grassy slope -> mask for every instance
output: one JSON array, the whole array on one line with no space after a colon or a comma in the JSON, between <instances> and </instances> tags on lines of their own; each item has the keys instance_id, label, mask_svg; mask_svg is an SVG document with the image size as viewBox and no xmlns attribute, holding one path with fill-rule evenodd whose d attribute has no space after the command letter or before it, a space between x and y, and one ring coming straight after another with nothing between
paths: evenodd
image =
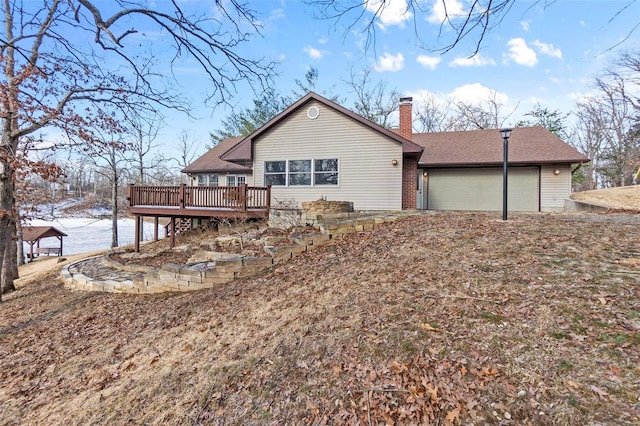
<instances>
[{"instance_id":1,"label":"grassy slope","mask_svg":"<svg viewBox=\"0 0 640 426\"><path fill-rule=\"evenodd\" d=\"M640 184L633 186L628 186L586 191L576 192L571 195L571 198L575 200L616 209L622 209L640 211Z\"/></svg>"},{"instance_id":2,"label":"grassy slope","mask_svg":"<svg viewBox=\"0 0 640 426\"><path fill-rule=\"evenodd\" d=\"M406 424L411 419L456 424L460 422L530 424L585 424L593 420L614 424L640 423L640 369L640 301L638 215L515 215L505 224L496 215L439 213L405 220L348 238L306 254L259 277L197 293L136 296L74 292L63 289L56 274L23 287L0 305L0 424L87 424L91 423L226 424L378 423L391 418Z\"/></svg>"}]
</instances>

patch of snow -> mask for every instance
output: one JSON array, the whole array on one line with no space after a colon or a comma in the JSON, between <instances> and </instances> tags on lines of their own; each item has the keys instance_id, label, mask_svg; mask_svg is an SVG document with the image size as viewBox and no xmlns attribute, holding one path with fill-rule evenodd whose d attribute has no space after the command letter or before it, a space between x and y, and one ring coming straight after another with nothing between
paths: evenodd
<instances>
[{"instance_id":1,"label":"patch of snow","mask_svg":"<svg viewBox=\"0 0 640 426\"><path fill-rule=\"evenodd\" d=\"M112 220L87 217L59 217L49 221L38 219L30 221L28 226L52 226L69 236L63 238L63 255L69 255L111 248ZM120 246L134 243L135 235L135 220L127 218L118 219L118 241ZM147 241L153 239L153 223L143 222L143 240ZM59 247L59 241L54 238L45 238L40 243L41 247ZM24 247L25 253L28 253L29 247L25 242ZM163 235L163 229L159 229L159 238Z\"/></svg>"}]
</instances>

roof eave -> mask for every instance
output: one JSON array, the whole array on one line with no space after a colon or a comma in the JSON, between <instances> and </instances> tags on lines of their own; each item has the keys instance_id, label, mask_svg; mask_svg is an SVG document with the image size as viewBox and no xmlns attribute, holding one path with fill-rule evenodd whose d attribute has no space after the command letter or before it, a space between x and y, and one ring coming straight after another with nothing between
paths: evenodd
<instances>
[{"instance_id":1,"label":"roof eave","mask_svg":"<svg viewBox=\"0 0 640 426\"><path fill-rule=\"evenodd\" d=\"M297 101L270 120L220 156L222 160L233 162L236 161L252 161L254 158L247 158L243 156L234 157L233 153L241 149L248 143L253 144L254 140L272 127L285 119L300 108L310 100L315 100L332 109L386 136L401 145L403 149L403 153L418 153L423 151L423 147L411 141L406 139L392 131L374 123L346 108L313 92L309 93ZM251 146L250 155L253 156L253 150Z\"/></svg>"},{"instance_id":2,"label":"roof eave","mask_svg":"<svg viewBox=\"0 0 640 426\"><path fill-rule=\"evenodd\" d=\"M505 163L501 161L485 162L451 162L431 163L419 162L417 167L425 168L436 167L440 168L445 167L490 167L501 166ZM507 163L511 166L530 166L537 165L560 164L583 164L591 161L588 159L564 159L562 160L527 161L510 161Z\"/></svg>"}]
</instances>

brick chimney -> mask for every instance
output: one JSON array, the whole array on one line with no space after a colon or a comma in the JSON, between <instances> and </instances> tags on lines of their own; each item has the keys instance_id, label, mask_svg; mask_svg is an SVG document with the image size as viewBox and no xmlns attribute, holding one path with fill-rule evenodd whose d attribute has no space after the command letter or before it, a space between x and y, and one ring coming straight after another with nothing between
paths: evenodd
<instances>
[{"instance_id":1,"label":"brick chimney","mask_svg":"<svg viewBox=\"0 0 640 426\"><path fill-rule=\"evenodd\" d=\"M399 135L403 137L408 140L412 140L412 97L400 97L399 114Z\"/></svg>"}]
</instances>

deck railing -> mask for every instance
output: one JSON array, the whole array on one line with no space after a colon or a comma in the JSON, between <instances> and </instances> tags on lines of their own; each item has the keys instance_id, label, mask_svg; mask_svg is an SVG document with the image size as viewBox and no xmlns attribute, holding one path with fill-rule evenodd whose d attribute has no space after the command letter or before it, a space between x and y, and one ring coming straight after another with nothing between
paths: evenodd
<instances>
[{"instance_id":1,"label":"deck railing","mask_svg":"<svg viewBox=\"0 0 640 426\"><path fill-rule=\"evenodd\" d=\"M226 187L188 186L184 185L174 186L141 186L129 184L128 197L129 207L138 207L173 208L186 209L191 208L235 210L239 211L256 210L270 210L270 198L271 187L250 187L246 185Z\"/></svg>"}]
</instances>

